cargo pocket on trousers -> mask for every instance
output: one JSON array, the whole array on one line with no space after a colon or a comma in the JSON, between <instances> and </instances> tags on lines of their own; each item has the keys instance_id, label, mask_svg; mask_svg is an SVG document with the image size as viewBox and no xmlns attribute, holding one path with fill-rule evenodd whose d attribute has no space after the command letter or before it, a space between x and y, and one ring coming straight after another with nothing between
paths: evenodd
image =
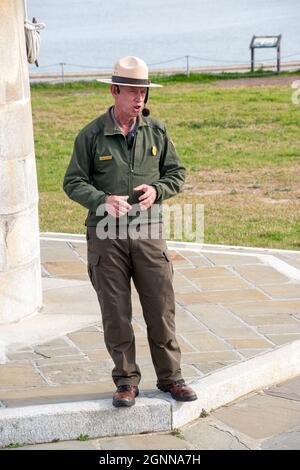
<instances>
[{"instance_id":1,"label":"cargo pocket on trousers","mask_svg":"<svg viewBox=\"0 0 300 470\"><path fill-rule=\"evenodd\" d=\"M168 263L170 267L170 271L173 279L174 273L173 264L170 257L169 253L167 251L163 251L163 254Z\"/></svg>"},{"instance_id":2,"label":"cargo pocket on trousers","mask_svg":"<svg viewBox=\"0 0 300 470\"><path fill-rule=\"evenodd\" d=\"M95 252L88 250L87 255L87 268L89 277L92 284L97 293L98 289L99 291L97 280L99 276L97 276L96 267L99 266L100 262L101 255Z\"/></svg>"}]
</instances>

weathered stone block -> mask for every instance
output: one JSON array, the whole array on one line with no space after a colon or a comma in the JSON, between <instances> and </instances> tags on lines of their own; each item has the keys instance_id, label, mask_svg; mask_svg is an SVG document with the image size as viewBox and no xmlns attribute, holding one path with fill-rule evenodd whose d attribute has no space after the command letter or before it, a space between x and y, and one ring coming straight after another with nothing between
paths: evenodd
<instances>
[{"instance_id":1,"label":"weathered stone block","mask_svg":"<svg viewBox=\"0 0 300 470\"><path fill-rule=\"evenodd\" d=\"M24 99L29 97L29 84L27 79L28 73L25 45L24 30L23 24L24 20L23 2L20 0L8 0L0 2L0 39L4 38L6 40L0 40L1 73L0 80L0 105L13 101Z\"/></svg>"},{"instance_id":2,"label":"weathered stone block","mask_svg":"<svg viewBox=\"0 0 300 470\"><path fill-rule=\"evenodd\" d=\"M10 160L25 158L29 155L33 153L34 146L33 141L32 118L31 113L31 104L29 99L11 103L8 105L0 106L0 159L3 160L5 159ZM0 84L0 90L1 88L1 82Z\"/></svg>"},{"instance_id":3,"label":"weathered stone block","mask_svg":"<svg viewBox=\"0 0 300 470\"><path fill-rule=\"evenodd\" d=\"M0 172L1 176L0 195L0 215L10 215L26 209L32 205L37 204L38 200L37 186L36 171L34 155L32 154L30 157L16 160L1 160L0 156Z\"/></svg>"},{"instance_id":4,"label":"weathered stone block","mask_svg":"<svg viewBox=\"0 0 300 470\"><path fill-rule=\"evenodd\" d=\"M6 228L6 221L4 218L0 218L0 273L5 270L6 264L6 244L5 240Z\"/></svg>"},{"instance_id":5,"label":"weathered stone block","mask_svg":"<svg viewBox=\"0 0 300 470\"><path fill-rule=\"evenodd\" d=\"M0 312L0 324L13 322L18 320L37 311L37 308L41 306L41 282L40 263L38 258L29 265L20 269L11 271L4 274L0 274L0 303L1 307Z\"/></svg>"},{"instance_id":6,"label":"weathered stone block","mask_svg":"<svg viewBox=\"0 0 300 470\"><path fill-rule=\"evenodd\" d=\"M35 258L36 259L40 258L39 235L39 228L37 208L35 207L30 210L25 211L16 217L13 217L9 222L8 227L8 231L6 239L7 249L7 269L16 267L27 264Z\"/></svg>"},{"instance_id":7,"label":"weathered stone block","mask_svg":"<svg viewBox=\"0 0 300 470\"><path fill-rule=\"evenodd\" d=\"M37 208L38 197L34 150L30 94L24 30L24 5L22 0L1 0L0 5L0 51L1 63L0 86L0 173L1 177L0 192L0 324L13 322L36 312L41 305L41 279L39 250Z\"/></svg>"}]
</instances>

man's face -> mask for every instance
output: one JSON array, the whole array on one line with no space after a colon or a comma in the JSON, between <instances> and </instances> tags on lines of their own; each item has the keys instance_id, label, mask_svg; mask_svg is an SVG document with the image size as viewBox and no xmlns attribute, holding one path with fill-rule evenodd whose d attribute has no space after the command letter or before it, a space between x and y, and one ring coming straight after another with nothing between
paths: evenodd
<instances>
[{"instance_id":1,"label":"man's face","mask_svg":"<svg viewBox=\"0 0 300 470\"><path fill-rule=\"evenodd\" d=\"M119 112L131 118L134 118L138 116L142 110L147 91L147 87L137 87L123 86L119 86L120 92L121 93L117 93L117 86L113 85L111 89L113 95L115 99L115 105Z\"/></svg>"}]
</instances>

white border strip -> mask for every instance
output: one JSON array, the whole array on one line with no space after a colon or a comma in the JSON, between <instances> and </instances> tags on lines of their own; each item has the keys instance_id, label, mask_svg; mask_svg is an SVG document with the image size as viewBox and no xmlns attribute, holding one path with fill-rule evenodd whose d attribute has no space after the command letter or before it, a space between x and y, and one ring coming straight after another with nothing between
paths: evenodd
<instances>
[{"instance_id":1,"label":"white border strip","mask_svg":"<svg viewBox=\"0 0 300 470\"><path fill-rule=\"evenodd\" d=\"M298 254L300 257L300 250L290 250L271 248L252 247L244 246L227 245L217 244L210 244L190 242L177 241L171 240L173 241L168 241L168 245L170 246L174 245L174 247L178 245L184 245L187 249L191 248L196 249L218 248L230 250L246 250L262 252L273 252L285 254ZM39 237L44 240L66 241L70 242L72 238L85 239L85 234L77 234L58 232L41 232Z\"/></svg>"},{"instance_id":2,"label":"white border strip","mask_svg":"<svg viewBox=\"0 0 300 470\"><path fill-rule=\"evenodd\" d=\"M288 263L270 254L265 254L266 252L277 253L300 253L300 252L295 251L267 249L259 249L251 248L257 252L248 253L243 251L243 247L220 245L208 245L196 243L167 241L168 247L172 249L178 249L178 251L193 251L196 253L206 254L233 255L238 255L246 257L256 257L262 261L263 263L272 267L282 274L286 276L291 280L300 281L300 270L292 266ZM50 237L42 235L41 233L40 240L47 241L53 241L69 243L86 244L86 240L84 235L74 235L70 234L70 238ZM218 250L217 247L228 248L226 249ZM242 251L236 251L239 247ZM52 233L56 235L59 233ZM61 234L64 235L69 235L67 234Z\"/></svg>"},{"instance_id":3,"label":"white border strip","mask_svg":"<svg viewBox=\"0 0 300 470\"><path fill-rule=\"evenodd\" d=\"M263 261L265 260L267 265L269 265L282 274L286 276L291 280L300 281L300 270L292 266L286 262L272 255L259 255L259 258ZM300 297L300 285L299 287L299 299Z\"/></svg>"},{"instance_id":4,"label":"white border strip","mask_svg":"<svg viewBox=\"0 0 300 470\"><path fill-rule=\"evenodd\" d=\"M43 237L44 235L49 236L62 236L63 238L66 237L83 237L86 235L82 234L65 233L61 232L40 232L40 236Z\"/></svg>"},{"instance_id":5,"label":"white border strip","mask_svg":"<svg viewBox=\"0 0 300 470\"><path fill-rule=\"evenodd\" d=\"M85 238L83 239L62 238L46 237L42 236L41 235L40 240L45 241L53 241L69 243L80 243L84 244L86 243L86 239Z\"/></svg>"},{"instance_id":6,"label":"white border strip","mask_svg":"<svg viewBox=\"0 0 300 470\"><path fill-rule=\"evenodd\" d=\"M252 247L244 246L227 245L215 244L211 244L191 242L177 241L172 240L167 242L171 245L174 244L174 246L179 245L184 245L191 248L194 246L198 248L215 248L235 250L239 250L243 251L245 250L261 252L274 252L284 254L298 254L300 257L300 250L290 250L271 248Z\"/></svg>"}]
</instances>

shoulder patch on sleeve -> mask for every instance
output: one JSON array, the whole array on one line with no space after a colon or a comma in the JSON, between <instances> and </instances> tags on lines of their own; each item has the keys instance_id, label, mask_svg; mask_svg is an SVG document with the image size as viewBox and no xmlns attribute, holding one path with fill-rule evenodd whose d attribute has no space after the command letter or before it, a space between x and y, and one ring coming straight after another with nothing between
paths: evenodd
<instances>
[{"instance_id":1,"label":"shoulder patch on sleeve","mask_svg":"<svg viewBox=\"0 0 300 470\"><path fill-rule=\"evenodd\" d=\"M149 117L148 118L144 118L144 119L150 127L158 129L165 134L166 133L166 129L164 125L164 124L157 120L153 118Z\"/></svg>"},{"instance_id":2,"label":"shoulder patch on sleeve","mask_svg":"<svg viewBox=\"0 0 300 470\"><path fill-rule=\"evenodd\" d=\"M162 123L158 122L156 124L159 129L164 133L166 132L166 131L165 127Z\"/></svg>"}]
</instances>

